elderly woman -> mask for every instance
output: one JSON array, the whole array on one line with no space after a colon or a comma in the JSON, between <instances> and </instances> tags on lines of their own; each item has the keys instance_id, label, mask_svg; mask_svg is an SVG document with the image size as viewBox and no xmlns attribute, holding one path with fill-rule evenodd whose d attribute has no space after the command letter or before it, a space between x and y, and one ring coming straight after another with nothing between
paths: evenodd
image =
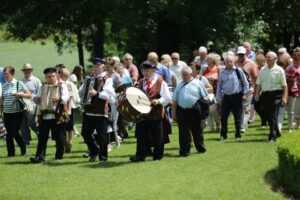
<instances>
[{"instance_id":1,"label":"elderly woman","mask_svg":"<svg viewBox=\"0 0 300 200\"><path fill-rule=\"evenodd\" d=\"M3 101L2 104L3 108L4 122L7 133L6 141L8 157L12 157L15 156L14 138L21 150L21 154L22 156L26 155L26 146L23 141L21 134L19 133L23 116L23 110L13 106L17 98L30 98L31 94L25 86L23 82L19 81L14 78L15 70L12 66L8 66L3 69L5 79L7 82L3 84L2 92L2 97Z\"/></svg>"},{"instance_id":2,"label":"elderly woman","mask_svg":"<svg viewBox=\"0 0 300 200\"><path fill-rule=\"evenodd\" d=\"M219 69L219 57L217 54L211 53L207 55L206 60L208 67L206 68L202 71L202 75L207 78L210 84L213 88L213 93L215 96L217 89L218 79L220 67ZM211 101L212 99L212 103L210 106L210 113L208 119L207 118L208 125L211 130L212 131L219 132L220 130L220 117L217 111L217 105L215 99L216 98L210 97ZM216 128L214 127L214 123L216 124Z\"/></svg>"}]
</instances>

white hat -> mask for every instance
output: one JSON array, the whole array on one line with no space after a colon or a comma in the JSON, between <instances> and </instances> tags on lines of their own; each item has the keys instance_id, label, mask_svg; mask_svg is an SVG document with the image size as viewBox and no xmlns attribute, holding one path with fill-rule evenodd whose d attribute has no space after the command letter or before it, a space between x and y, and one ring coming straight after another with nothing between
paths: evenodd
<instances>
[{"instance_id":1,"label":"white hat","mask_svg":"<svg viewBox=\"0 0 300 200\"><path fill-rule=\"evenodd\" d=\"M282 47L278 49L278 53L280 54L287 53L287 49L284 47Z\"/></svg>"},{"instance_id":2,"label":"white hat","mask_svg":"<svg viewBox=\"0 0 300 200\"><path fill-rule=\"evenodd\" d=\"M237 50L237 54L246 54L246 50L243 46L239 46Z\"/></svg>"},{"instance_id":3,"label":"white hat","mask_svg":"<svg viewBox=\"0 0 300 200\"><path fill-rule=\"evenodd\" d=\"M115 61L119 61L120 63L120 58L118 56L114 56L111 58Z\"/></svg>"},{"instance_id":4,"label":"white hat","mask_svg":"<svg viewBox=\"0 0 300 200\"><path fill-rule=\"evenodd\" d=\"M203 46L200 46L199 48L199 52L202 53L207 53L207 48Z\"/></svg>"}]
</instances>

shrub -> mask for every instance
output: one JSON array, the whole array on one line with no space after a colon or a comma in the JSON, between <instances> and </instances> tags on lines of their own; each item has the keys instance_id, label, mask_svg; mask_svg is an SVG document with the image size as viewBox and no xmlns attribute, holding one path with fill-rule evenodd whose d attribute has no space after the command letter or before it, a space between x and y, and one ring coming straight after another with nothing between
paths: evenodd
<instances>
[{"instance_id":1,"label":"shrub","mask_svg":"<svg viewBox=\"0 0 300 200\"><path fill-rule=\"evenodd\" d=\"M279 163L278 173L278 177L281 183L284 187L286 191L286 192L290 193L296 197L300 198L300 134L298 133L296 134L287 134L278 140L278 145L279 145L278 149Z\"/></svg>"}]
</instances>

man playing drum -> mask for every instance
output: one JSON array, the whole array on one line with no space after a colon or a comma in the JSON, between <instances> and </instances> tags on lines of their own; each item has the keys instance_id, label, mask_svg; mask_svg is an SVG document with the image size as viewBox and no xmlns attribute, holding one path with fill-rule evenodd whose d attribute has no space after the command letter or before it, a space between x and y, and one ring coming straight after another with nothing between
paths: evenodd
<instances>
[{"instance_id":1,"label":"man playing drum","mask_svg":"<svg viewBox=\"0 0 300 200\"><path fill-rule=\"evenodd\" d=\"M170 92L166 83L163 78L155 73L156 65L151 64L149 61L146 61L141 65L144 78L140 80L139 84L139 88L147 93L150 99L152 107L152 110L148 116L144 119L136 124L136 129L137 145L136 152L135 156L131 156L130 159L133 162L137 162L144 161L147 154L148 149L150 148L149 137L153 139L153 144L154 148L153 153L153 160L160 160L163 158L164 148L164 141L162 119L163 119L164 111L163 107L169 104L171 100Z\"/></svg>"}]
</instances>

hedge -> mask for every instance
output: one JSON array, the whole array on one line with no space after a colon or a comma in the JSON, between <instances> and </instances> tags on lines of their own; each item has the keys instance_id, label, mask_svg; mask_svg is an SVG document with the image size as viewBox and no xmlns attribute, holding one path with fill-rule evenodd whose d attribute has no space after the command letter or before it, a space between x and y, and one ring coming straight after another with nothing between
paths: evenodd
<instances>
[{"instance_id":1,"label":"hedge","mask_svg":"<svg viewBox=\"0 0 300 200\"><path fill-rule=\"evenodd\" d=\"M281 138L278 141L278 152L279 160L278 177L285 191L291 194L297 198L300 198L300 133L294 133L290 134L286 134Z\"/></svg>"}]
</instances>

